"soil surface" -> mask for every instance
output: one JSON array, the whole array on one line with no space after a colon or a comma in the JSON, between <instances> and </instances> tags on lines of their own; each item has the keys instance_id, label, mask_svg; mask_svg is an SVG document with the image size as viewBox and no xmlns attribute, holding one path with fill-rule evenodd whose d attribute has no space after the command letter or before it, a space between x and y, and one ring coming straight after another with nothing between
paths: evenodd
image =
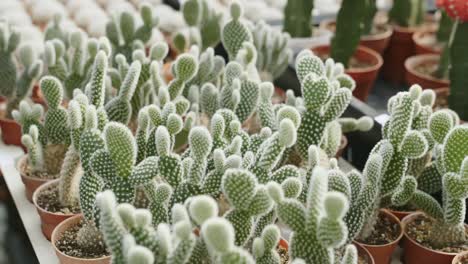
<instances>
[{"instance_id":1,"label":"soil surface","mask_svg":"<svg viewBox=\"0 0 468 264\"><path fill-rule=\"evenodd\" d=\"M440 79L436 74L436 72L438 68L438 64L433 62L428 62L417 65L414 69L415 71L423 75L428 76L435 78ZM446 78L442 78L443 80L447 80Z\"/></svg>"},{"instance_id":2,"label":"soil surface","mask_svg":"<svg viewBox=\"0 0 468 264\"><path fill-rule=\"evenodd\" d=\"M59 198L58 183L57 185L53 185L39 193L37 200L37 204L43 209L47 211L52 213L63 214L77 214L81 212L79 204L73 206L67 207L61 205Z\"/></svg>"},{"instance_id":3,"label":"soil surface","mask_svg":"<svg viewBox=\"0 0 468 264\"><path fill-rule=\"evenodd\" d=\"M444 44L437 41L435 34L431 34L427 33L429 34L424 34L420 39L419 37L418 43L419 45L430 48L436 50L441 51L443 48Z\"/></svg>"},{"instance_id":4,"label":"soil surface","mask_svg":"<svg viewBox=\"0 0 468 264\"><path fill-rule=\"evenodd\" d=\"M49 174L48 172L44 171L33 171L31 167L28 164L28 162L24 162L21 166L21 173L26 176L29 177L42 179L47 180L51 180L59 178L59 173L57 173Z\"/></svg>"},{"instance_id":5,"label":"soil surface","mask_svg":"<svg viewBox=\"0 0 468 264\"><path fill-rule=\"evenodd\" d=\"M432 227L435 223L434 220L423 215L421 215L408 224L407 229L407 234L414 240L420 244L426 247L434 250L441 251L448 253L459 253L468 250L468 245L467 243L459 245L454 245L442 248L438 247L434 247L431 243L430 239ZM466 228L465 231L466 235L468 236L468 231Z\"/></svg>"},{"instance_id":6,"label":"soil surface","mask_svg":"<svg viewBox=\"0 0 468 264\"><path fill-rule=\"evenodd\" d=\"M280 257L280 263L282 264L286 264L290 262L289 260L289 256L288 252L285 248L278 246L277 249L277 251Z\"/></svg>"},{"instance_id":7,"label":"soil surface","mask_svg":"<svg viewBox=\"0 0 468 264\"><path fill-rule=\"evenodd\" d=\"M380 213L375 225L374 229L369 237L363 240L359 239L358 238L358 242L370 245L384 245L392 242L396 240L400 234L400 228L398 224L391 221L391 219L384 214Z\"/></svg>"},{"instance_id":8,"label":"soil surface","mask_svg":"<svg viewBox=\"0 0 468 264\"><path fill-rule=\"evenodd\" d=\"M455 264L468 264L468 255L466 255L462 257L461 258L458 262L454 263Z\"/></svg>"},{"instance_id":9,"label":"soil surface","mask_svg":"<svg viewBox=\"0 0 468 264\"><path fill-rule=\"evenodd\" d=\"M56 242L56 246L58 250L65 254L69 256L80 258L88 259L105 257L109 255L109 252L107 251L103 241L99 244L97 244L94 248L90 249L85 249L80 247L77 242L77 234L83 224L81 221L79 224L72 227L63 233L61 238Z\"/></svg>"}]
</instances>

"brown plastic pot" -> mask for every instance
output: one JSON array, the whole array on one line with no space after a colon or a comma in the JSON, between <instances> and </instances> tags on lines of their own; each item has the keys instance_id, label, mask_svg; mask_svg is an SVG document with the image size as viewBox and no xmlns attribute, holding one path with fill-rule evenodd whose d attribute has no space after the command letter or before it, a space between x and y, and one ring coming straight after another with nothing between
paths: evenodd
<instances>
[{"instance_id":1,"label":"brown plastic pot","mask_svg":"<svg viewBox=\"0 0 468 264\"><path fill-rule=\"evenodd\" d=\"M369 93L377 77L378 72L381 67L383 63L382 57L376 52L368 48L362 46L358 46L353 56L356 60L367 63L373 65L368 67L362 68L349 68L344 71L349 75L355 80L356 84L356 88L353 92L354 96L362 101L366 101ZM330 53L330 45L323 45L321 46L313 47L312 49L314 53L325 55Z\"/></svg>"},{"instance_id":2,"label":"brown plastic pot","mask_svg":"<svg viewBox=\"0 0 468 264\"><path fill-rule=\"evenodd\" d=\"M17 164L17 170L19 171L23 184L24 182L26 195L28 201L33 202L33 194L37 188L38 188L42 185L52 180L48 179L43 179L27 176L25 174L22 169L25 165L24 165L27 161L27 154L20 158Z\"/></svg>"},{"instance_id":3,"label":"brown plastic pot","mask_svg":"<svg viewBox=\"0 0 468 264\"><path fill-rule=\"evenodd\" d=\"M7 145L13 145L23 147L21 143L21 139L22 135L21 126L14 120L6 118L0 118L0 125L2 137L3 142Z\"/></svg>"},{"instance_id":4,"label":"brown plastic pot","mask_svg":"<svg viewBox=\"0 0 468 264\"><path fill-rule=\"evenodd\" d=\"M404 218L402 222L403 227L404 231L403 248L404 254L404 263L407 264L432 263L443 264L451 264L453 260L457 254L453 253L447 253L440 251L433 250L422 245L417 242L410 237L406 232L407 226L415 219L424 214L421 212L416 212ZM467 224L465 227L468 228Z\"/></svg>"},{"instance_id":5,"label":"brown plastic pot","mask_svg":"<svg viewBox=\"0 0 468 264\"><path fill-rule=\"evenodd\" d=\"M375 264L374 258L373 258L371 254L366 248L359 244L355 242L352 244L354 244L358 252L358 255L362 257L366 262L368 264Z\"/></svg>"},{"instance_id":6,"label":"brown plastic pot","mask_svg":"<svg viewBox=\"0 0 468 264\"><path fill-rule=\"evenodd\" d=\"M421 85L422 88L427 89L425 88L435 89L443 87L448 87L450 83L449 80L440 79L429 75L418 72L416 68L422 65L438 65L440 57L439 55L431 54L425 54L421 55L416 55L408 58L405 62L405 71L406 81L408 85L417 84Z\"/></svg>"},{"instance_id":7,"label":"brown plastic pot","mask_svg":"<svg viewBox=\"0 0 468 264\"><path fill-rule=\"evenodd\" d=\"M57 256L61 264L110 264L111 258L110 256L92 259L77 258L75 257L69 256L61 252L56 246L57 241L59 240L64 232L74 226L80 223L83 218L82 214L80 214L67 219L59 224L54 230L52 234L51 241Z\"/></svg>"},{"instance_id":8,"label":"brown plastic pot","mask_svg":"<svg viewBox=\"0 0 468 264\"><path fill-rule=\"evenodd\" d=\"M464 264L468 263L467 261L468 259L468 251L463 251L465 252L462 252L456 255L452 262L452 264ZM463 261L465 262L462 262Z\"/></svg>"},{"instance_id":9,"label":"brown plastic pot","mask_svg":"<svg viewBox=\"0 0 468 264\"><path fill-rule=\"evenodd\" d=\"M37 84L33 86L33 88L31 98L34 103L41 104L43 106L47 106L47 103L46 103L40 88Z\"/></svg>"},{"instance_id":10,"label":"brown plastic pot","mask_svg":"<svg viewBox=\"0 0 468 264\"><path fill-rule=\"evenodd\" d=\"M411 56L414 55L415 51L414 43L412 37L415 32L416 32L417 28L408 28L397 26L393 26L393 33L389 45L384 54L384 63L382 71L384 79L385 79L393 83L403 83L405 79L405 75L404 64L406 59Z\"/></svg>"},{"instance_id":11,"label":"brown plastic pot","mask_svg":"<svg viewBox=\"0 0 468 264\"><path fill-rule=\"evenodd\" d=\"M387 209L390 213L396 216L400 221L404 219L407 216L415 212L413 211L398 211L390 209Z\"/></svg>"},{"instance_id":12,"label":"brown plastic pot","mask_svg":"<svg viewBox=\"0 0 468 264\"><path fill-rule=\"evenodd\" d=\"M433 28L428 28L427 30L419 31L415 32L413 35L413 41L415 45L415 54L419 55L424 54L441 54L442 48L441 46L435 45L436 43L437 45L436 34L436 30Z\"/></svg>"},{"instance_id":13,"label":"brown plastic pot","mask_svg":"<svg viewBox=\"0 0 468 264\"><path fill-rule=\"evenodd\" d=\"M398 224L400 229L400 233L395 241L382 245L370 245L355 241L355 243L360 245L367 249L370 253L377 264L389 264L393 253L399 242L403 236L403 228L401 223L399 219L395 216L385 209L381 209L380 212L390 219L391 222ZM423 263L425 262L420 262Z\"/></svg>"},{"instance_id":14,"label":"brown plastic pot","mask_svg":"<svg viewBox=\"0 0 468 264\"><path fill-rule=\"evenodd\" d=\"M385 31L377 34L361 36L359 45L369 48L375 51L381 55L387 47L390 41L392 34L392 28L387 24L376 24L377 27L385 29ZM333 19L327 19L320 22L320 27L328 30L334 33L336 28L336 21Z\"/></svg>"},{"instance_id":15,"label":"brown plastic pot","mask_svg":"<svg viewBox=\"0 0 468 264\"><path fill-rule=\"evenodd\" d=\"M56 226L65 220L78 214L73 214L53 213L45 210L38 205L37 200L42 191L51 188L57 188L60 179L56 179L48 182L42 185L37 188L33 195L33 202L37 210L41 220L41 228L43 233L46 238L50 241L52 233Z\"/></svg>"},{"instance_id":16,"label":"brown plastic pot","mask_svg":"<svg viewBox=\"0 0 468 264\"><path fill-rule=\"evenodd\" d=\"M340 146L335 156L335 158L339 159L343 154L348 144L348 141L346 136L344 135L342 135L340 143Z\"/></svg>"}]
</instances>

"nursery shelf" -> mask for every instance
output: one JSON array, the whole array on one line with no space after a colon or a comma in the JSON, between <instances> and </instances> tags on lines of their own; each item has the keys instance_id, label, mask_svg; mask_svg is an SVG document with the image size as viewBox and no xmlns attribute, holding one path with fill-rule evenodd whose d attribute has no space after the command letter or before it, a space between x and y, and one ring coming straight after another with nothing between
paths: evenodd
<instances>
[{"instance_id":1,"label":"nursery shelf","mask_svg":"<svg viewBox=\"0 0 468 264\"><path fill-rule=\"evenodd\" d=\"M42 233L40 225L40 219L33 204L26 199L25 190L19 173L16 168L16 160L24 153L20 147L7 146L2 142L0 140L0 168L15 205L22 221L39 263L44 264L54 264L59 263L51 243L46 239Z\"/></svg>"}]
</instances>

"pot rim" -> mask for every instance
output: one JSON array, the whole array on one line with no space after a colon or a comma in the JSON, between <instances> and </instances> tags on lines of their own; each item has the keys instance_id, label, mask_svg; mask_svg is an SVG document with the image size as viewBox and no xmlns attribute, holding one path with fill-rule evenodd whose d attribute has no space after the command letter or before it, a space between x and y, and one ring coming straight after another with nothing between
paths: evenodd
<instances>
[{"instance_id":1,"label":"pot rim","mask_svg":"<svg viewBox=\"0 0 468 264\"><path fill-rule=\"evenodd\" d=\"M423 45L420 43L419 42L422 37L428 34L433 35L435 35L436 31L434 28L427 28L424 30L420 30L415 32L412 37L413 40L416 44L421 46L427 48L433 49L433 47L425 45Z\"/></svg>"},{"instance_id":2,"label":"pot rim","mask_svg":"<svg viewBox=\"0 0 468 264\"><path fill-rule=\"evenodd\" d=\"M375 26L382 27L386 30L385 31L377 34L366 35L362 35L360 38L361 40L368 41L380 40L383 39L388 38L392 35L393 31L393 28L388 23L382 24L374 24L376 23L372 24ZM320 22L319 28L320 28L324 30L330 31L334 34L335 33L326 27L333 23L336 25L336 19L332 18L326 18Z\"/></svg>"},{"instance_id":3,"label":"pot rim","mask_svg":"<svg viewBox=\"0 0 468 264\"><path fill-rule=\"evenodd\" d=\"M368 249L361 244L357 243L356 241L352 241L352 243L356 248L358 251L358 256L359 254L359 250L360 250L366 253L369 258L370 262L370 263L367 264L375 264L375 261L372 255Z\"/></svg>"},{"instance_id":4,"label":"pot rim","mask_svg":"<svg viewBox=\"0 0 468 264\"><path fill-rule=\"evenodd\" d=\"M402 222L394 215L386 209L381 209L378 211L384 214L388 217L394 220L392 221L396 223L400 226L399 227L400 231L398 237L393 241L386 244L378 245L373 245L360 242L353 240L354 242L363 246L371 248L375 248L386 247L394 245L399 243L399 242L402 238L404 234Z\"/></svg>"},{"instance_id":5,"label":"pot rim","mask_svg":"<svg viewBox=\"0 0 468 264\"><path fill-rule=\"evenodd\" d=\"M39 210L41 213L54 216L67 217L71 217L77 215L79 214L70 213L72 214L57 213L51 212L46 210L40 206L38 205L37 200L40 193L42 191L54 185L59 183L60 179L53 179L55 180L51 180L45 183L40 186L34 191L32 199L35 206L37 210Z\"/></svg>"},{"instance_id":6,"label":"pot rim","mask_svg":"<svg viewBox=\"0 0 468 264\"><path fill-rule=\"evenodd\" d=\"M74 222L83 219L83 214L80 213L65 220L58 225L56 227L53 231L51 237L51 243L56 253L56 254L60 254L62 257L70 259L77 261L97 261L102 260L109 259L112 257L110 256L111 255L98 258L79 258L67 255L59 250L56 246L56 242L60 237L60 236L63 232L58 233L60 232L58 230L64 226L69 224L70 222Z\"/></svg>"},{"instance_id":7,"label":"pot rim","mask_svg":"<svg viewBox=\"0 0 468 264\"><path fill-rule=\"evenodd\" d=\"M415 70L415 67L419 65L423 62L433 62L437 61L437 63L438 63L440 59L440 55L436 54L421 54L419 55L415 55L410 57L406 59L404 65L406 70L412 74L422 79L426 79L431 81L438 82L446 84L445 86L449 86L450 83L449 80L442 79L436 78L432 76L420 73Z\"/></svg>"},{"instance_id":8,"label":"pot rim","mask_svg":"<svg viewBox=\"0 0 468 264\"><path fill-rule=\"evenodd\" d=\"M366 53L374 58L378 61L371 66L370 66L362 68L357 68L345 69L345 72L349 74L354 74L365 73L379 70L382 66L383 64L383 60L382 56L375 51L369 48L365 47L361 45L358 45L352 57L354 57L354 54L359 51ZM326 48L329 50L331 49L331 45L329 44L325 44L327 45L320 45L309 48L310 50Z\"/></svg>"},{"instance_id":9,"label":"pot rim","mask_svg":"<svg viewBox=\"0 0 468 264\"><path fill-rule=\"evenodd\" d=\"M22 178L23 178L34 181L46 183L50 181L57 180L55 179L43 179L35 177L28 176L24 174L21 168L21 165L27 161L28 154L26 152L25 154L21 156L18 160L16 164L16 168Z\"/></svg>"},{"instance_id":10,"label":"pot rim","mask_svg":"<svg viewBox=\"0 0 468 264\"><path fill-rule=\"evenodd\" d=\"M404 218L401 222L403 227L403 231L405 239L407 239L412 243L422 248L427 251L438 254L442 255L453 256L460 254L461 253L449 253L437 250L431 249L423 245L416 241L407 234L406 230L409 223L417 217L421 215L425 215L425 213L421 212L416 212L414 213L409 215ZM467 228L467 226L465 223L465 228Z\"/></svg>"},{"instance_id":11,"label":"pot rim","mask_svg":"<svg viewBox=\"0 0 468 264\"><path fill-rule=\"evenodd\" d=\"M292 37L291 36L290 41L306 41L311 39L330 36L334 33L330 31L330 30L318 27L315 27L313 31L312 36L306 37Z\"/></svg>"},{"instance_id":12,"label":"pot rim","mask_svg":"<svg viewBox=\"0 0 468 264\"><path fill-rule=\"evenodd\" d=\"M463 251L457 254L454 258L452 262L454 262L451 264L457 264L457 260L458 262L462 257L467 256L468 256L468 249L467 251Z\"/></svg>"}]
</instances>

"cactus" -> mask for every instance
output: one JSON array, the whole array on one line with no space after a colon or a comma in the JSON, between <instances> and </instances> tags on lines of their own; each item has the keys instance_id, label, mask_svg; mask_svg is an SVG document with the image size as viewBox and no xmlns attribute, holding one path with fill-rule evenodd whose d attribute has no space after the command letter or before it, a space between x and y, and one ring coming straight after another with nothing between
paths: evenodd
<instances>
[{"instance_id":1,"label":"cactus","mask_svg":"<svg viewBox=\"0 0 468 264\"><path fill-rule=\"evenodd\" d=\"M342 63L347 68L350 60L356 49L359 43L363 28L362 27L366 14L366 10L369 0L361 0L357 1L343 1L337 16L335 34L331 42L331 46L330 57L336 61Z\"/></svg>"},{"instance_id":2,"label":"cactus","mask_svg":"<svg viewBox=\"0 0 468 264\"><path fill-rule=\"evenodd\" d=\"M425 1L421 0L413 0L409 1L403 0L396 0L393 5L389 13L389 18L391 22L395 23L400 26L405 27L411 27L418 26L422 23L424 19L425 9Z\"/></svg>"},{"instance_id":3,"label":"cactus","mask_svg":"<svg viewBox=\"0 0 468 264\"><path fill-rule=\"evenodd\" d=\"M208 1L204 0L191 0L183 3L181 7L182 12L185 22L191 28L187 31L190 36L185 36L182 31L175 34L173 42L175 43L179 53L182 53L188 49L191 45L198 45L202 51L206 50L207 48L216 46L220 42L221 22L221 15L212 7ZM191 35L195 33L195 37Z\"/></svg>"},{"instance_id":4,"label":"cactus","mask_svg":"<svg viewBox=\"0 0 468 264\"><path fill-rule=\"evenodd\" d=\"M68 41L67 40L66 37L67 33L65 32L63 27L61 23L62 21L62 17L60 14L56 14L51 21L49 21L44 32L44 40L46 41L56 39L58 39L64 42Z\"/></svg>"},{"instance_id":5,"label":"cactus","mask_svg":"<svg viewBox=\"0 0 468 264\"><path fill-rule=\"evenodd\" d=\"M327 60L325 64L316 56L309 51L305 50L298 55L296 62L297 75L301 83L304 105L305 109L302 112L301 122L298 131L298 136L296 146L297 151L304 160L307 156L307 152L310 145L317 145L324 143L335 148L326 151L330 156L334 155L341 139L341 133L332 137L328 136L334 128L340 127L332 124L337 122L338 117L343 113L350 102L352 97L351 92L355 87L355 83L348 75L344 74L343 66L339 63L335 64L331 59Z\"/></svg>"},{"instance_id":6,"label":"cactus","mask_svg":"<svg viewBox=\"0 0 468 264\"><path fill-rule=\"evenodd\" d=\"M314 1L300 0L295 1L288 1L284 10L284 21L283 30L288 33L294 38L305 38L312 37L312 31L313 27L312 24L312 11L314 7Z\"/></svg>"},{"instance_id":7,"label":"cactus","mask_svg":"<svg viewBox=\"0 0 468 264\"><path fill-rule=\"evenodd\" d=\"M42 171L44 168L44 164L43 147L39 139L39 131L36 125L32 125L29 129L29 133L22 136L21 141L24 146L28 149L28 161L31 167L33 172Z\"/></svg>"},{"instance_id":8,"label":"cactus","mask_svg":"<svg viewBox=\"0 0 468 264\"><path fill-rule=\"evenodd\" d=\"M233 2L230 7L231 20L223 27L221 36L222 42L229 56L229 60L231 61L235 59L244 42L252 42L252 35L249 29L245 23L242 19L243 10L241 4L237 2Z\"/></svg>"},{"instance_id":9,"label":"cactus","mask_svg":"<svg viewBox=\"0 0 468 264\"><path fill-rule=\"evenodd\" d=\"M192 86L195 85L201 88L203 84L210 83L217 84L220 77L224 70L225 63L224 59L220 56L214 54L213 48L209 47L201 53L198 60L199 64L197 72L193 78L186 84L184 92L184 96L188 96L190 90L196 89Z\"/></svg>"},{"instance_id":10,"label":"cactus","mask_svg":"<svg viewBox=\"0 0 468 264\"><path fill-rule=\"evenodd\" d=\"M252 30L253 42L256 48L258 57L256 64L257 67L260 72L260 76L263 81L273 81L283 73L292 57L292 50L288 48L288 42L290 38L289 33L282 33L273 29L263 21L259 21Z\"/></svg>"},{"instance_id":11,"label":"cactus","mask_svg":"<svg viewBox=\"0 0 468 264\"><path fill-rule=\"evenodd\" d=\"M128 11L123 11L117 14L114 14L106 26L106 35L112 45L113 55L122 54L129 61L131 60L133 51L137 49L144 49L144 45L149 41L152 35L153 27L156 27L158 23L158 19L154 18L152 7L148 4L142 4L140 7L140 15L143 22L138 28L137 25L137 21L133 14Z\"/></svg>"},{"instance_id":12,"label":"cactus","mask_svg":"<svg viewBox=\"0 0 468 264\"><path fill-rule=\"evenodd\" d=\"M365 7L365 11L363 19L363 24L362 33L363 35L367 35L371 34L373 28L375 15L377 12L376 0L366 0Z\"/></svg>"},{"instance_id":13,"label":"cactus","mask_svg":"<svg viewBox=\"0 0 468 264\"><path fill-rule=\"evenodd\" d=\"M0 64L2 65L0 69L0 96L5 97L8 101L6 112L6 118L12 118L12 110L17 108L20 102L31 93L32 88L36 80L38 79L42 72L42 63L32 46L28 44L22 45L20 43L20 34L14 30L9 25L4 22L0 23L0 33L3 36L0 42L0 55L1 59ZM18 49L18 58L15 57L14 52ZM21 71L18 69L24 69Z\"/></svg>"},{"instance_id":14,"label":"cactus","mask_svg":"<svg viewBox=\"0 0 468 264\"><path fill-rule=\"evenodd\" d=\"M327 191L328 187L328 181L325 170L320 168L315 168L312 173L308 190L306 206L302 205L299 201L293 198L285 198L285 194L281 188L277 183L271 182L267 185L268 192L276 204L279 220L291 228L292 232L290 240L290 254L293 259L301 259L308 263L334 263L335 254L333 250L343 245L346 241L348 231L343 219L348 209L348 202L345 196L341 193Z\"/></svg>"},{"instance_id":15,"label":"cactus","mask_svg":"<svg viewBox=\"0 0 468 264\"><path fill-rule=\"evenodd\" d=\"M468 54L464 48L468 44L465 37L468 32L468 22L464 21L459 22L455 22L454 36L450 43L450 60L451 64L449 74L451 88L449 98L449 108L457 112L462 120L468 120L468 107L467 102L462 99L467 97L467 94L466 88L468 84L462 73L468 70L467 62Z\"/></svg>"}]
</instances>

